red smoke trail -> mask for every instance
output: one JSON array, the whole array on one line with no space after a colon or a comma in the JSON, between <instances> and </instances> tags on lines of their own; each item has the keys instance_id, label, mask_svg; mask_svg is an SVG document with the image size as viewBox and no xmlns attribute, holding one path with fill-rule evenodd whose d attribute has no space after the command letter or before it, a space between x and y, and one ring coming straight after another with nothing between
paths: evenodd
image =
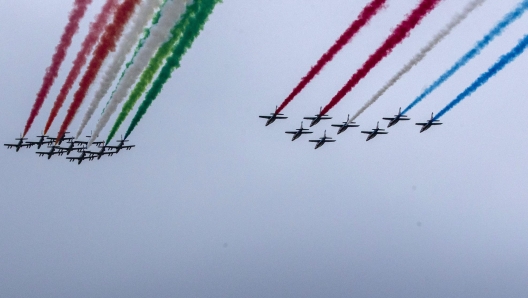
<instances>
[{"instance_id":1,"label":"red smoke trail","mask_svg":"<svg viewBox=\"0 0 528 298\"><path fill-rule=\"evenodd\" d=\"M410 32L430 11L434 9L441 0L422 0L419 5L412 11L410 15L395 28L392 33L380 47L368 59L363 65L350 79L322 110L321 115L325 114L332 108L349 92L356 86L358 82L362 79L382 60L387 56L388 56L395 46L402 42L402 41Z\"/></svg>"},{"instance_id":2,"label":"red smoke trail","mask_svg":"<svg viewBox=\"0 0 528 298\"><path fill-rule=\"evenodd\" d=\"M363 27L369 22L374 15L376 15L386 2L388 0L372 0L362 11L359 16L339 38L329 50L323 55L294 89L279 107L277 112L282 111L307 85L324 67L327 63L331 61L334 57L359 31Z\"/></svg>"},{"instance_id":3,"label":"red smoke trail","mask_svg":"<svg viewBox=\"0 0 528 298\"><path fill-rule=\"evenodd\" d=\"M66 130L71 123L77 111L81 105L91 85L95 79L104 61L111 51L115 51L116 43L124 30L125 26L133 14L137 5L140 3L140 0L125 0L117 9L115 13L113 22L107 26L103 35L102 36L84 75L79 84L79 88L74 95L74 99L69 108L66 116L61 126L58 135L60 139L63 136Z\"/></svg>"},{"instance_id":4,"label":"red smoke trail","mask_svg":"<svg viewBox=\"0 0 528 298\"><path fill-rule=\"evenodd\" d=\"M24 130L23 136L25 136L31 127L43 104L58 74L61 65L65 58L68 49L72 42L73 37L79 28L79 24L92 0L75 0L74 7L70 13L68 22L59 43L56 48L53 56L51 65L46 70L42 85L38 93L34 104L31 111Z\"/></svg>"},{"instance_id":5,"label":"red smoke trail","mask_svg":"<svg viewBox=\"0 0 528 298\"><path fill-rule=\"evenodd\" d=\"M118 4L118 0L107 0L106 4L103 6L101 11L93 23L91 23L89 32L82 44L81 49L78 53L76 58L64 84L61 89L52 109L48 119L44 131L46 135L48 131L63 104L76 79L78 78L82 68L85 64L89 55L94 47L108 22L111 15L115 10Z\"/></svg>"}]
</instances>

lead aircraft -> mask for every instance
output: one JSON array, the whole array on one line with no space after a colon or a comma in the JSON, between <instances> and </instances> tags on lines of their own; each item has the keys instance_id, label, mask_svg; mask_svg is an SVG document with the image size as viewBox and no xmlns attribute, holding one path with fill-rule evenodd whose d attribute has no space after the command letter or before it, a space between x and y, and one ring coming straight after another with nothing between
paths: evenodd
<instances>
[{"instance_id":1,"label":"lead aircraft","mask_svg":"<svg viewBox=\"0 0 528 298\"><path fill-rule=\"evenodd\" d=\"M402 115L401 110L401 106L399 109L399 113L394 117L390 118L390 117L383 118L384 120L388 120L390 121L387 127L388 128L396 124L401 120L411 120L406 115Z\"/></svg>"},{"instance_id":2,"label":"lead aircraft","mask_svg":"<svg viewBox=\"0 0 528 298\"><path fill-rule=\"evenodd\" d=\"M18 152L22 147L26 147L30 148L32 145L33 144L25 143L24 145L24 140L27 140L27 138L22 138L22 136L19 138L14 139L18 141L18 143L16 144L4 144L5 147L6 145L8 149L11 149L12 147L16 147L16 152Z\"/></svg>"},{"instance_id":3,"label":"lead aircraft","mask_svg":"<svg viewBox=\"0 0 528 298\"><path fill-rule=\"evenodd\" d=\"M350 122L349 124L349 114L347 117L347 121L342 124L333 124L330 126L335 127L339 127L337 134L339 134L347 130L348 128L353 127L357 127L361 126L354 123L356 122Z\"/></svg>"},{"instance_id":4,"label":"lead aircraft","mask_svg":"<svg viewBox=\"0 0 528 298\"><path fill-rule=\"evenodd\" d=\"M285 114L281 114L277 112L278 108L276 105L276 109L274 113L270 113L270 116L259 116L259 118L263 118L268 119L268 120L265 125L266 126L270 125L271 124L277 119L286 119L289 117L282 116Z\"/></svg>"},{"instance_id":5,"label":"lead aircraft","mask_svg":"<svg viewBox=\"0 0 528 298\"><path fill-rule=\"evenodd\" d=\"M425 131L431 127L431 126L436 125L441 125L443 124L438 121L440 120L436 120L434 119L434 115L435 114L431 113L431 119L424 123L416 123L416 125L421 125L422 127L420 131L420 133L424 132Z\"/></svg>"},{"instance_id":6,"label":"lead aircraft","mask_svg":"<svg viewBox=\"0 0 528 298\"><path fill-rule=\"evenodd\" d=\"M384 129L380 129L379 126L379 122L378 120L376 128L371 131L361 131L361 133L368 134L370 134L369 135L366 140L367 141L371 140L373 138L379 134L388 134L388 132L385 132Z\"/></svg>"},{"instance_id":7,"label":"lead aircraft","mask_svg":"<svg viewBox=\"0 0 528 298\"><path fill-rule=\"evenodd\" d=\"M333 140L331 137L327 137L326 135L326 131L325 129L324 136L322 137L318 140L309 140L309 142L315 142L317 143L314 149L317 149L323 145L327 142L334 142L337 140Z\"/></svg>"},{"instance_id":8,"label":"lead aircraft","mask_svg":"<svg viewBox=\"0 0 528 298\"><path fill-rule=\"evenodd\" d=\"M301 122L301 127L295 131L286 131L285 133L289 134L293 134L292 141L294 141L304 134L311 134L314 132L308 131L308 129L303 129L303 122Z\"/></svg>"},{"instance_id":9,"label":"lead aircraft","mask_svg":"<svg viewBox=\"0 0 528 298\"><path fill-rule=\"evenodd\" d=\"M310 127L311 127L319 123L321 119L322 120L328 120L333 118L326 115L321 115L322 107L320 109L320 113L315 115L314 117L304 117L304 119L311 120Z\"/></svg>"}]
</instances>

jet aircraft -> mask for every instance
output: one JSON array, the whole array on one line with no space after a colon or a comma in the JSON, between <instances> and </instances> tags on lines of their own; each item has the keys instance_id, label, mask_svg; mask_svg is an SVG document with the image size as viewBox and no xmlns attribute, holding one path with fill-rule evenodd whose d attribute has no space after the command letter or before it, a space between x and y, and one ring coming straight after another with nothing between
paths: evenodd
<instances>
[{"instance_id":1,"label":"jet aircraft","mask_svg":"<svg viewBox=\"0 0 528 298\"><path fill-rule=\"evenodd\" d=\"M326 115L321 115L322 107L320 109L320 113L315 115L314 117L304 117L304 119L311 120L310 127L311 127L319 123L321 119L322 120L328 120L333 118Z\"/></svg>"},{"instance_id":2,"label":"jet aircraft","mask_svg":"<svg viewBox=\"0 0 528 298\"><path fill-rule=\"evenodd\" d=\"M317 143L314 149L317 149L323 145L327 142L334 142L337 140L333 140L331 137L327 137L326 135L326 131L325 129L324 136L317 140L309 140L309 142L315 142Z\"/></svg>"},{"instance_id":3,"label":"jet aircraft","mask_svg":"<svg viewBox=\"0 0 528 298\"><path fill-rule=\"evenodd\" d=\"M314 133L307 130L309 129L304 129L303 126L303 122L301 122L301 127L295 131L286 131L285 133L289 134L293 134L292 141L294 141L304 134L309 134Z\"/></svg>"},{"instance_id":4,"label":"jet aircraft","mask_svg":"<svg viewBox=\"0 0 528 298\"><path fill-rule=\"evenodd\" d=\"M337 134L339 134L347 130L347 128L352 127L357 127L361 126L354 123L356 122L350 122L349 124L350 117L349 119L349 114L347 117L347 121L342 124L333 124L330 126L335 127L339 127Z\"/></svg>"},{"instance_id":5,"label":"jet aircraft","mask_svg":"<svg viewBox=\"0 0 528 298\"><path fill-rule=\"evenodd\" d=\"M104 146L101 146L99 151L95 152L90 151L86 151L86 153L92 154L93 156L97 156L98 161L103 155L107 155L111 156L116 152L105 152L106 146L102 145Z\"/></svg>"},{"instance_id":6,"label":"jet aircraft","mask_svg":"<svg viewBox=\"0 0 528 298\"><path fill-rule=\"evenodd\" d=\"M75 147L75 145L79 142L75 141L68 141L69 146L67 147L60 147L59 145L58 149L60 149L67 153L68 156L72 151L82 152L81 151L87 148L83 147Z\"/></svg>"},{"instance_id":7,"label":"jet aircraft","mask_svg":"<svg viewBox=\"0 0 528 298\"><path fill-rule=\"evenodd\" d=\"M406 115L402 115L401 110L401 106L399 109L399 113L393 117L386 117L382 119L387 120L389 120L390 121L387 127L389 128L390 127L396 124L401 120L411 120Z\"/></svg>"},{"instance_id":8,"label":"jet aircraft","mask_svg":"<svg viewBox=\"0 0 528 298\"><path fill-rule=\"evenodd\" d=\"M53 155L55 155L56 154L60 156L65 152L58 147L60 146L51 146L50 149L51 147L50 151L46 152L37 152L35 153L40 155L39 156L47 155L49 160ZM57 150L59 151L56 151Z\"/></svg>"},{"instance_id":9,"label":"jet aircraft","mask_svg":"<svg viewBox=\"0 0 528 298\"><path fill-rule=\"evenodd\" d=\"M88 152L84 150L83 150L80 156L76 157L67 157L67 159L71 162L78 161L78 165L80 165L82 162L83 161L87 159L91 161L92 160L96 157L93 155L91 155L87 156Z\"/></svg>"},{"instance_id":10,"label":"jet aircraft","mask_svg":"<svg viewBox=\"0 0 528 298\"><path fill-rule=\"evenodd\" d=\"M268 119L265 125L266 126L270 125L271 124L277 119L287 119L288 117L283 116L284 114L277 113L278 107L276 107L276 109L274 113L270 113L270 116L259 116L259 118L263 118Z\"/></svg>"},{"instance_id":11,"label":"jet aircraft","mask_svg":"<svg viewBox=\"0 0 528 298\"><path fill-rule=\"evenodd\" d=\"M385 132L384 129L380 129L379 126L379 122L378 120L377 127L371 131L361 131L361 133L368 134L370 134L369 135L366 140L367 141L371 140L373 138L379 134L388 134L388 132Z\"/></svg>"},{"instance_id":12,"label":"jet aircraft","mask_svg":"<svg viewBox=\"0 0 528 298\"><path fill-rule=\"evenodd\" d=\"M39 138L40 138L39 140L35 142L36 141L29 141L25 143L32 145L30 146L37 145L37 149L40 149L42 145L46 144L50 144L53 142L49 141L45 141L46 137L47 138L49 137L45 135L37 136Z\"/></svg>"},{"instance_id":13,"label":"jet aircraft","mask_svg":"<svg viewBox=\"0 0 528 298\"><path fill-rule=\"evenodd\" d=\"M75 143L84 145L86 147L88 145L88 141L80 141L76 140ZM104 145L104 141L96 141L91 144L93 144L100 147L102 145ZM90 136L86 136L86 138L90 139L91 138L91 134Z\"/></svg>"},{"instance_id":14,"label":"jet aircraft","mask_svg":"<svg viewBox=\"0 0 528 298\"><path fill-rule=\"evenodd\" d=\"M14 147L16 148L16 152L18 152L22 147L26 147L30 148L32 145L33 144L25 143L24 145L24 140L27 140L27 138L23 138L22 137L14 139L18 141L18 143L16 144L4 144L5 147L6 145L8 149L12 149L10 148Z\"/></svg>"},{"instance_id":15,"label":"jet aircraft","mask_svg":"<svg viewBox=\"0 0 528 298\"><path fill-rule=\"evenodd\" d=\"M124 139L120 139L122 140L117 140L118 143L120 143L116 146L103 146L110 149L115 149L115 152L112 152L117 154L122 149L131 150L136 145L124 145L125 142L128 142L128 140Z\"/></svg>"},{"instance_id":16,"label":"jet aircraft","mask_svg":"<svg viewBox=\"0 0 528 298\"><path fill-rule=\"evenodd\" d=\"M431 119L424 123L416 123L416 125L421 125L422 127L420 131L420 133L424 132L425 131L431 127L431 126L436 125L441 125L443 124L438 121L440 120L436 120L434 119L434 115L435 114L431 113Z\"/></svg>"},{"instance_id":17,"label":"jet aircraft","mask_svg":"<svg viewBox=\"0 0 528 298\"><path fill-rule=\"evenodd\" d=\"M65 132L63 136L59 139L51 137L46 137L49 139L53 142L59 145L61 145L63 141L70 141L74 139L73 137L66 137L66 134L69 134L69 132Z\"/></svg>"}]
</instances>

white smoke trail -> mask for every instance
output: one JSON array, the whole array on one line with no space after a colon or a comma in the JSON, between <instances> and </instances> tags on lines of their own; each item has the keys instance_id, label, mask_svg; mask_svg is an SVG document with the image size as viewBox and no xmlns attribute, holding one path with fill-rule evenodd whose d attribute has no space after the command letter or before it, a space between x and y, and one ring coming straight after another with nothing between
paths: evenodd
<instances>
[{"instance_id":1,"label":"white smoke trail","mask_svg":"<svg viewBox=\"0 0 528 298\"><path fill-rule=\"evenodd\" d=\"M424 47L395 75L368 101L352 116L348 122L349 125L352 122L375 102L391 87L404 75L412 69L416 65L438 44L458 25L473 11L487 0L473 0L464 8L462 12L454 16L450 22L439 32L435 35L431 41Z\"/></svg>"},{"instance_id":2,"label":"white smoke trail","mask_svg":"<svg viewBox=\"0 0 528 298\"><path fill-rule=\"evenodd\" d=\"M98 89L95 94L76 134L76 138L80 138L79 137L90 119L97 108L101 100L107 93L113 82L117 76L121 67L124 63L127 55L129 53L139 40L140 36L148 22L152 19L154 12L161 4L163 0L146 0L141 5L136 15L128 32L123 37L111 63L107 68L106 72L101 77L100 84Z\"/></svg>"},{"instance_id":3,"label":"white smoke trail","mask_svg":"<svg viewBox=\"0 0 528 298\"><path fill-rule=\"evenodd\" d=\"M162 9L159 21L152 29L150 35L145 42L143 46L137 54L133 63L125 72L120 84L115 91L103 114L97 124L93 135L89 143L93 142L109 120L112 114L116 111L118 106L127 96L130 89L144 70L159 47L167 40L171 37L171 30L177 23L185 10L185 4L189 1L185 0L171 0L166 3Z\"/></svg>"}]
</instances>

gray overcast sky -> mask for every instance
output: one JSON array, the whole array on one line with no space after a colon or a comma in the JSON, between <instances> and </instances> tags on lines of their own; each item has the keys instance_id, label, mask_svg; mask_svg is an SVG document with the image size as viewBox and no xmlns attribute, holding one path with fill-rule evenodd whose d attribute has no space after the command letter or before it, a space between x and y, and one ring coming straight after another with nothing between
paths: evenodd
<instances>
[{"instance_id":1,"label":"gray overcast sky","mask_svg":"<svg viewBox=\"0 0 528 298\"><path fill-rule=\"evenodd\" d=\"M33 149L16 152L4 148L0 156L0 297L528 297L528 216L526 89L528 52L444 117L444 124L420 135L414 122L424 120L444 106L527 33L528 14L515 23L480 55L408 114L413 120L393 127L388 135L368 141L356 129L339 136L336 143L314 150L305 137L293 143L283 131L297 128L302 117L314 114L330 99L418 1L414 0L389 0L389 4L285 110L289 119L266 127L258 115L270 113L365 6L368 0L305 0L267 1L223 0L152 108L130 138L137 147L114 156L76 166L60 158L38 158ZM7 144L20 134L67 18L72 1L1 0L0 5L0 127L0 140ZM399 106L405 106L488 31L518 1L514 0L489 0L358 120L362 130L372 128L380 118L395 114ZM469 1L444 0L385 61L381 63L330 113L335 123L346 120L346 115L355 111ZM103 1L94 0L68 55L56 83L29 135L39 134L87 28ZM333 138L337 132L325 122L315 127L314 137L319 137L326 128Z\"/></svg>"}]
</instances>

